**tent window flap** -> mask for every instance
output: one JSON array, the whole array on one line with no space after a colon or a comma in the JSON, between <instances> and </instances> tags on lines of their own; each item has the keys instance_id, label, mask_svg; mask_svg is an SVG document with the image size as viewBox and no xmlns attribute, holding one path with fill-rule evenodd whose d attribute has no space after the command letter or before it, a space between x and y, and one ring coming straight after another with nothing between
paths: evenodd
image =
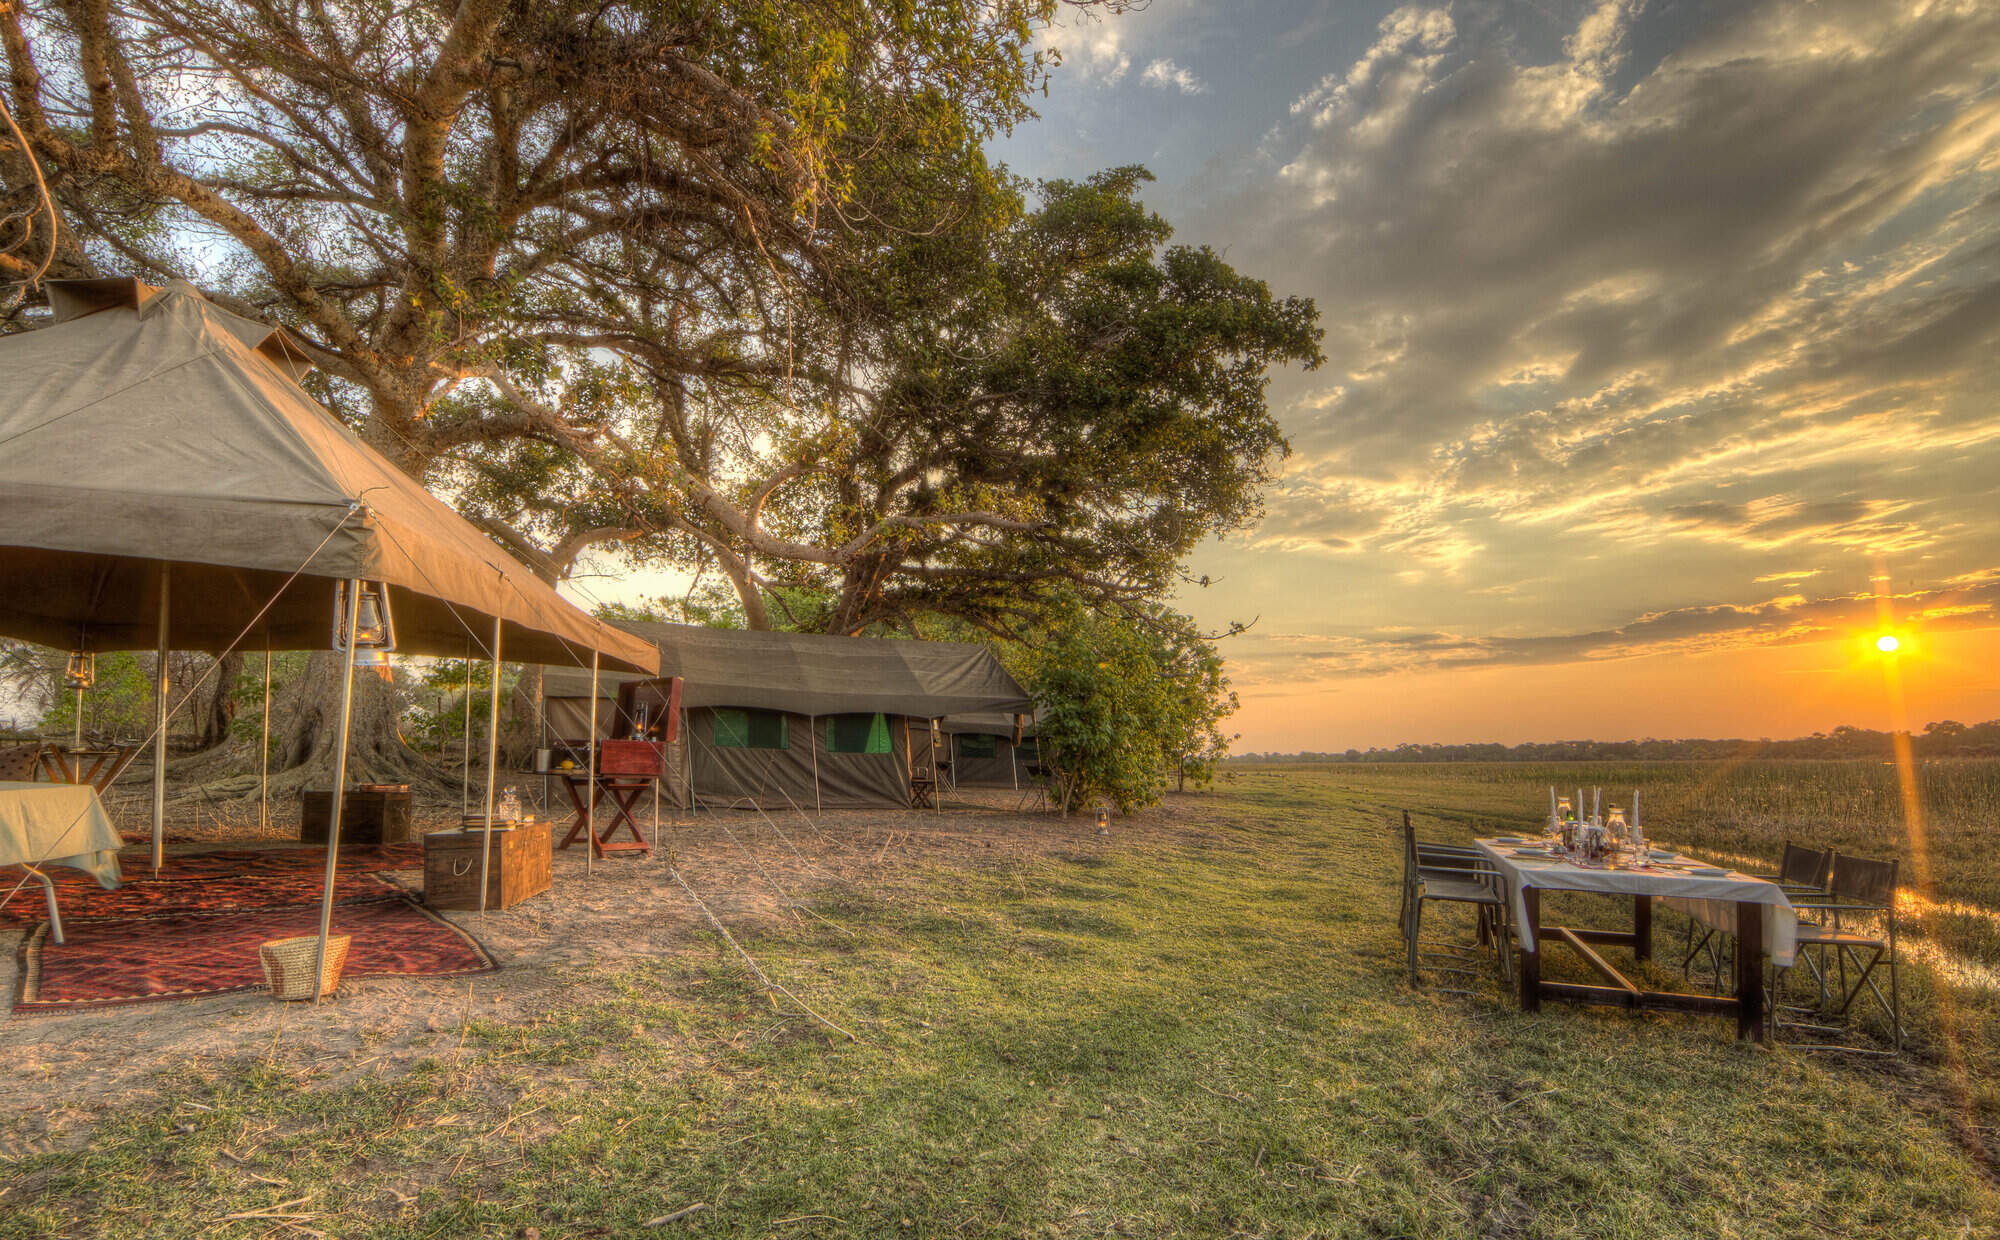
<instances>
[{"instance_id":1,"label":"tent window flap","mask_svg":"<svg viewBox=\"0 0 2000 1240\"><path fill-rule=\"evenodd\" d=\"M892 751L891 735L886 717L883 713L863 714L836 715L827 717L825 737L826 751L830 753L873 754L889 755Z\"/></svg>"},{"instance_id":2,"label":"tent window flap","mask_svg":"<svg viewBox=\"0 0 2000 1240\"><path fill-rule=\"evenodd\" d=\"M981 734L959 734L957 738L958 756L962 758L993 758L998 756L999 738L991 735Z\"/></svg>"},{"instance_id":3,"label":"tent window flap","mask_svg":"<svg viewBox=\"0 0 2000 1240\"><path fill-rule=\"evenodd\" d=\"M718 748L785 750L789 748L787 720L784 714L772 711L718 708L714 712L714 744Z\"/></svg>"}]
</instances>

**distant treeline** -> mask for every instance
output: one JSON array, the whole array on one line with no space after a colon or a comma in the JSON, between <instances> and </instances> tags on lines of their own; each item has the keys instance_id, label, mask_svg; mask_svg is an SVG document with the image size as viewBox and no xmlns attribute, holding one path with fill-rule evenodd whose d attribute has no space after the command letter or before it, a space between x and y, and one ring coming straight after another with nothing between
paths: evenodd
<instances>
[{"instance_id":1,"label":"distant treeline","mask_svg":"<svg viewBox=\"0 0 2000 1240\"><path fill-rule=\"evenodd\" d=\"M1343 752L1247 753L1230 758L1230 762L1310 763L1581 762L1747 758L1782 759L1886 759L1893 756L1893 733L1843 725L1830 731L1786 740L1708 739L1703 738L1544 742L1516 744L1403 744L1393 748L1349 749ZM1968 726L1952 719L1930 723L1910 740L1916 757L1927 758L2000 756L2000 719Z\"/></svg>"}]
</instances>

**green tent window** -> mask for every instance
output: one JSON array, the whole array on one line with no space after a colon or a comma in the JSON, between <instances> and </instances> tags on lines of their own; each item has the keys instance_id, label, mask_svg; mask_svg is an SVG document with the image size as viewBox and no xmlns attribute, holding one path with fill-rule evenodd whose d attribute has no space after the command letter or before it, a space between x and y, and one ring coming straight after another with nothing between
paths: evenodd
<instances>
[{"instance_id":1,"label":"green tent window","mask_svg":"<svg viewBox=\"0 0 2000 1240\"><path fill-rule=\"evenodd\" d=\"M830 716L826 718L825 741L827 753L880 754L886 755L892 752L891 736L886 716L880 713L870 714L846 714Z\"/></svg>"},{"instance_id":2,"label":"green tent window","mask_svg":"<svg viewBox=\"0 0 2000 1240\"><path fill-rule=\"evenodd\" d=\"M957 736L958 757L970 759L977 758L983 759L998 757L999 738L989 734L961 734Z\"/></svg>"},{"instance_id":3,"label":"green tent window","mask_svg":"<svg viewBox=\"0 0 2000 1240\"><path fill-rule=\"evenodd\" d=\"M789 748L786 716L780 712L726 708L719 708L714 711L714 742L717 748L758 749L784 750Z\"/></svg>"}]
</instances>

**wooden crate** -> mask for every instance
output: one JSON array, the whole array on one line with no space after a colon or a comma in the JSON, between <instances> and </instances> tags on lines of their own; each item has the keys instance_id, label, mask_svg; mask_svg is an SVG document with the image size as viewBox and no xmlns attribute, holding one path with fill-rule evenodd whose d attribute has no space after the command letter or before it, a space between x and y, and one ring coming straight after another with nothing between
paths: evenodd
<instances>
[{"instance_id":1,"label":"wooden crate","mask_svg":"<svg viewBox=\"0 0 2000 1240\"><path fill-rule=\"evenodd\" d=\"M407 788L363 787L348 790L342 801L341 844L361 846L411 842L415 838L411 823L411 795ZM330 825L332 794L329 790L301 791L300 841L309 844L326 844Z\"/></svg>"},{"instance_id":2,"label":"wooden crate","mask_svg":"<svg viewBox=\"0 0 2000 1240\"><path fill-rule=\"evenodd\" d=\"M492 831L492 851L488 865L487 909L504 909L547 890L551 881L551 830L548 822L522 824ZM478 909L481 846L485 831L445 831L425 833L425 901L433 907L447 909Z\"/></svg>"}]
</instances>

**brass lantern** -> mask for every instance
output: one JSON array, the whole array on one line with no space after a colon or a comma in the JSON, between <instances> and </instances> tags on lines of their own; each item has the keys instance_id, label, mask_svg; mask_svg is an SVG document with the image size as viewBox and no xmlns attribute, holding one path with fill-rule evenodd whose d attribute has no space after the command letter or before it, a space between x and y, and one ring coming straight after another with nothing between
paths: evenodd
<instances>
[{"instance_id":1,"label":"brass lantern","mask_svg":"<svg viewBox=\"0 0 2000 1240\"><path fill-rule=\"evenodd\" d=\"M360 582L356 612L355 646L357 665L383 666L387 664L386 653L397 649L392 614L385 586L379 583ZM347 582L335 582L333 646L334 650L344 650L347 613Z\"/></svg>"},{"instance_id":2,"label":"brass lantern","mask_svg":"<svg viewBox=\"0 0 2000 1240\"><path fill-rule=\"evenodd\" d=\"M95 653L80 651L71 651L68 656L64 676L66 688L80 692L94 687L95 675Z\"/></svg>"}]
</instances>

